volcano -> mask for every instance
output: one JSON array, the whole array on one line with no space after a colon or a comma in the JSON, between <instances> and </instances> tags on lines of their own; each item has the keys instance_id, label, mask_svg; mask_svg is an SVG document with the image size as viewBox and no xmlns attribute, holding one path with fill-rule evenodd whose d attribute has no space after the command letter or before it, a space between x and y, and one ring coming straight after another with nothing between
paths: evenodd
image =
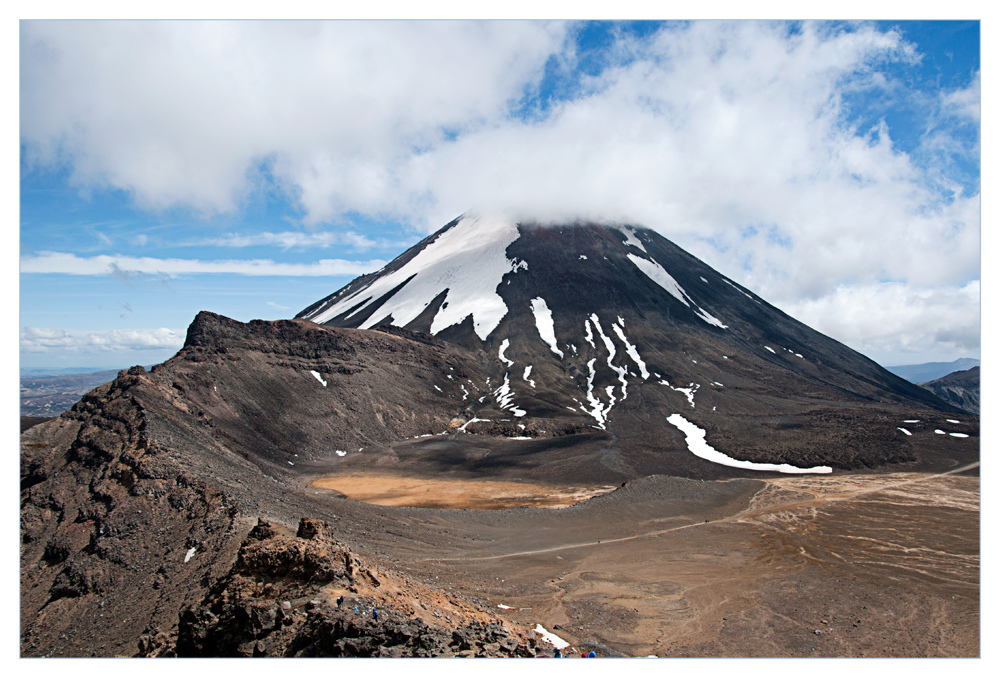
<instances>
[{"instance_id":1,"label":"volcano","mask_svg":"<svg viewBox=\"0 0 1000 678\"><path fill-rule=\"evenodd\" d=\"M466 215L453 221L375 273L361 277L295 316L330 327L381 328L392 325L432 336L483 354L487 395L472 398L466 384L444 377L436 387L461 405L456 415L480 425L517 421L511 432L590 430L607 432L620 448L608 463L628 475L665 471L684 474L706 472L707 467L686 454L664 464L672 449L687 452L683 431L706 435L718 463L751 469L795 471L817 467L852 468L913 460L903 435L885 419L887 411L902 406L952 411L952 407L838 342L807 327L651 230L627 225L570 224L544 225Z\"/></svg>"}]
</instances>

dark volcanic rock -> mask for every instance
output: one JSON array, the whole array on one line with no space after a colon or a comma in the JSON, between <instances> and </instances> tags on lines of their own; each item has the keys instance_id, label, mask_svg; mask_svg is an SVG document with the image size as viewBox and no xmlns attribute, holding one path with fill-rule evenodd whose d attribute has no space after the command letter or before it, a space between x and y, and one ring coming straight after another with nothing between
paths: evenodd
<instances>
[{"instance_id":1,"label":"dark volcanic rock","mask_svg":"<svg viewBox=\"0 0 1000 678\"><path fill-rule=\"evenodd\" d=\"M333 452L447 429L449 421L464 412L460 398L443 396L463 393L452 380L441 380L442 393L432 387L442 371L481 382L480 365L465 352L428 337L419 341L388 333L327 329L299 321L242 324L211 314L199 314L187 344L176 357L149 372L136 366L84 396L68 413L28 429L21 438L21 649L24 656L110 656L135 654L140 634L155 646L175 631L181 610L203 599L210 586L230 570L242 541L262 513L289 519L317 501L297 491L297 474L312 455L339 459ZM319 579L323 559L305 547L302 561L282 576L296 577L306 570ZM307 544L325 535L321 522L301 525ZM268 557L247 548L245 558ZM320 372L326 386L309 372ZM279 570L289 561L270 563Z\"/></svg>"},{"instance_id":2,"label":"dark volcanic rock","mask_svg":"<svg viewBox=\"0 0 1000 678\"><path fill-rule=\"evenodd\" d=\"M377 571L340 543L322 535L322 522L302 519L297 537L283 536L269 524L262 520L243 544L231 572L216 583L202 601L182 611L176 636L161 634L141 638L140 653L150 656L225 657L233 656L306 657L395 657L448 656L464 651L474 656L535 656L535 642L527 633L490 613L463 603L441 603L441 594L392 572ZM428 617L446 607L464 624L429 623L419 616L412 601L419 601L419 609Z\"/></svg>"},{"instance_id":3,"label":"dark volcanic rock","mask_svg":"<svg viewBox=\"0 0 1000 678\"><path fill-rule=\"evenodd\" d=\"M978 366L970 369L951 373L939 379L919 384L943 400L968 413L979 415L980 411L980 370Z\"/></svg>"}]
</instances>

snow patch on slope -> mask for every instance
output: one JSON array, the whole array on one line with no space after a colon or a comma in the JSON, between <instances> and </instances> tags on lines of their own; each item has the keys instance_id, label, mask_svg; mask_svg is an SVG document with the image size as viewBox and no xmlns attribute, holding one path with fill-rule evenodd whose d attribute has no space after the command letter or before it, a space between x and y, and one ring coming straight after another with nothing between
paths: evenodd
<instances>
[{"instance_id":1,"label":"snow patch on slope","mask_svg":"<svg viewBox=\"0 0 1000 678\"><path fill-rule=\"evenodd\" d=\"M690 383L688 388L672 387L667 380L663 379L659 383L666 386L672 390L684 394L688 400L692 408L695 408L694 396L701 384Z\"/></svg>"},{"instance_id":2,"label":"snow patch on slope","mask_svg":"<svg viewBox=\"0 0 1000 678\"><path fill-rule=\"evenodd\" d=\"M596 313L589 316L598 332L608 352L607 363L608 367L617 373L619 381L621 385L622 393L621 399L624 400L627 396L627 368L616 366L612 362L616 352L613 341L604 333L598 317ZM614 403L614 397L611 390L612 387L607 387L608 393L611 398L611 403L608 407L608 411Z\"/></svg>"},{"instance_id":3,"label":"snow patch on slope","mask_svg":"<svg viewBox=\"0 0 1000 678\"><path fill-rule=\"evenodd\" d=\"M631 344L627 339L624 333L623 328L616 324L612 328L626 347L626 352L639 368L643 380L646 380L650 376L645 363L640 356L635 345ZM622 321L622 326L625 324Z\"/></svg>"},{"instance_id":4,"label":"snow patch on slope","mask_svg":"<svg viewBox=\"0 0 1000 678\"><path fill-rule=\"evenodd\" d=\"M832 473L832 468L828 466L819 466L807 468L801 468L786 464L760 463L738 460L716 450L706 443L705 436L705 431L678 414L672 414L666 420L681 431L685 436L688 448L694 455L711 462L731 467L762 471L773 471L789 474L804 474L808 473L823 474Z\"/></svg>"},{"instance_id":5,"label":"snow patch on slope","mask_svg":"<svg viewBox=\"0 0 1000 678\"><path fill-rule=\"evenodd\" d=\"M499 348L498 355L499 359L505 363L508 367L512 367L514 363L510 360L504 355L506 349L509 347L510 343L508 338L505 338L501 344Z\"/></svg>"},{"instance_id":6,"label":"snow patch on slope","mask_svg":"<svg viewBox=\"0 0 1000 678\"><path fill-rule=\"evenodd\" d=\"M529 364L525 369L523 375L523 380L529 383L532 388L536 387L534 380L530 379L529 376L533 367Z\"/></svg>"},{"instance_id":7,"label":"snow patch on slope","mask_svg":"<svg viewBox=\"0 0 1000 678\"><path fill-rule=\"evenodd\" d=\"M560 638L554 634L548 631L540 624L536 624L534 631L540 636L542 641L546 642L552 645L557 649L561 650L569 646L568 642Z\"/></svg>"},{"instance_id":8,"label":"snow patch on slope","mask_svg":"<svg viewBox=\"0 0 1000 678\"><path fill-rule=\"evenodd\" d=\"M592 347L592 348L596 349L596 343L595 345L592 329L590 325L590 321L589 318L585 320L585 339Z\"/></svg>"},{"instance_id":9,"label":"snow patch on slope","mask_svg":"<svg viewBox=\"0 0 1000 678\"><path fill-rule=\"evenodd\" d=\"M322 378L320 373L316 371L312 370L310 370L310 374L311 374L325 387L327 387L327 381Z\"/></svg>"},{"instance_id":10,"label":"snow patch on slope","mask_svg":"<svg viewBox=\"0 0 1000 678\"><path fill-rule=\"evenodd\" d=\"M644 252L647 252L646 248L636 236L633 229L626 227L617 227L620 232L625 235L626 239L623 244L635 246Z\"/></svg>"},{"instance_id":11,"label":"snow patch on slope","mask_svg":"<svg viewBox=\"0 0 1000 678\"><path fill-rule=\"evenodd\" d=\"M690 308L705 322L723 329L729 327L693 303L683 289L671 275L656 261L645 259L629 253L628 258L648 277L659 285L678 300Z\"/></svg>"},{"instance_id":12,"label":"snow patch on slope","mask_svg":"<svg viewBox=\"0 0 1000 678\"><path fill-rule=\"evenodd\" d=\"M535 320L536 327L542 340L549 346L551 351L562 359L564 355L563 351L558 348L558 343L556 339L553 320L551 311L543 298L538 297L531 300L531 307Z\"/></svg>"},{"instance_id":13,"label":"snow patch on slope","mask_svg":"<svg viewBox=\"0 0 1000 678\"><path fill-rule=\"evenodd\" d=\"M370 284L319 313L311 320L321 324L343 313L360 302L362 306L358 312L372 310L371 316L360 326L366 330L391 313L393 325L404 326L413 320L439 295L447 289L447 295L431 324L431 335L459 323L471 314L476 334L483 340L495 329L508 310L503 300L496 292L504 275L526 268L526 263L508 260L505 251L519 236L516 224L493 218L466 216L438 237L398 270L374 279ZM363 299L377 300L402 284L401 289L377 308L372 308L372 302Z\"/></svg>"}]
</instances>

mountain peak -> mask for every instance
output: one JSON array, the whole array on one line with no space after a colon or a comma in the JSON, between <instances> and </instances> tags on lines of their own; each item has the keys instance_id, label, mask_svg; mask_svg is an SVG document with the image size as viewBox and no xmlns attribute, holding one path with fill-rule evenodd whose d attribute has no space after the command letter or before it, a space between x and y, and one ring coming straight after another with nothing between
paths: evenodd
<instances>
[{"instance_id":1,"label":"mountain peak","mask_svg":"<svg viewBox=\"0 0 1000 678\"><path fill-rule=\"evenodd\" d=\"M490 407L521 423L559 420L645 441L647 434L620 428L631 417L657 421L653 430L662 428L672 415L684 416L741 448L742 460L793 462L794 455L775 455L768 435L755 437L751 432L774 416L789 417L793 427L814 428L832 402L871 406L883 404L950 409L933 395L892 375L862 355L800 323L650 229L626 224L544 224L469 213L451 222L377 272L358 279L304 310L296 317L333 327L372 328L398 326L482 353L489 372L486 395L464 406L466 418L481 418L477 408ZM814 451L810 467L854 436L825 422L825 433L803 438L797 444ZM852 454L904 459L903 446L893 426L886 431L885 446L878 452L856 450Z\"/></svg>"}]
</instances>

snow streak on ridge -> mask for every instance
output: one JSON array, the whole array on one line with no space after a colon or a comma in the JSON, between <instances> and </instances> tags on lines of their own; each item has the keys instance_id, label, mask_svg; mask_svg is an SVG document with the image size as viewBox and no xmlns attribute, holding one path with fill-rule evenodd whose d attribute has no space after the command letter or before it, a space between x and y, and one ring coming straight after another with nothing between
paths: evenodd
<instances>
[{"instance_id":1,"label":"snow streak on ridge","mask_svg":"<svg viewBox=\"0 0 1000 678\"><path fill-rule=\"evenodd\" d=\"M693 303L683 289L671 275L658 263L650 259L644 259L628 252L628 258L648 277L685 305L692 309L699 317L707 323L723 329L729 327Z\"/></svg>"},{"instance_id":2,"label":"snow streak on ridge","mask_svg":"<svg viewBox=\"0 0 1000 678\"><path fill-rule=\"evenodd\" d=\"M552 314L544 299L539 296L531 300L531 308L535 319L536 327L541 337L548 345L551 351L557 355L561 360L564 356L563 351L558 348L558 343L556 339Z\"/></svg>"}]
</instances>

